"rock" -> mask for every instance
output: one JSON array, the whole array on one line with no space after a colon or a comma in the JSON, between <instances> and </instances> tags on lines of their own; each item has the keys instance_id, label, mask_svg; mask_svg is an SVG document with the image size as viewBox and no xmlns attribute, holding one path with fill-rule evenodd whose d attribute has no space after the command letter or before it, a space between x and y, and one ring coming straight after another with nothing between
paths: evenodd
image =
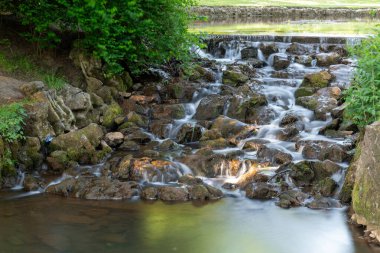
<instances>
[{"instance_id":1,"label":"rock","mask_svg":"<svg viewBox=\"0 0 380 253\"><path fill-rule=\"evenodd\" d=\"M124 141L133 141L140 144L145 144L150 142L151 140L151 135L147 133L143 130L139 128L130 128L123 132L125 136L124 139Z\"/></svg>"},{"instance_id":2,"label":"rock","mask_svg":"<svg viewBox=\"0 0 380 253\"><path fill-rule=\"evenodd\" d=\"M313 201L307 204L307 207L313 209L324 209L337 208L341 208L342 206L339 202L339 201L334 199L323 197L316 197Z\"/></svg>"},{"instance_id":3,"label":"rock","mask_svg":"<svg viewBox=\"0 0 380 253\"><path fill-rule=\"evenodd\" d=\"M123 143L124 141L124 135L120 132L110 132L105 135L105 140L107 144L111 147L116 147Z\"/></svg>"},{"instance_id":4,"label":"rock","mask_svg":"<svg viewBox=\"0 0 380 253\"><path fill-rule=\"evenodd\" d=\"M223 114L223 112L225 105L226 101L226 97L214 94L215 95L210 95L205 97L201 100L196 113L194 116L195 119L200 120L212 120L219 116Z\"/></svg>"},{"instance_id":5,"label":"rock","mask_svg":"<svg viewBox=\"0 0 380 253\"><path fill-rule=\"evenodd\" d=\"M322 196L327 197L332 197L335 191L339 186L333 179L329 178L325 178L317 183L318 184L313 187L313 191L321 194Z\"/></svg>"},{"instance_id":6,"label":"rock","mask_svg":"<svg viewBox=\"0 0 380 253\"><path fill-rule=\"evenodd\" d=\"M248 47L241 50L241 59L244 60L250 59L257 58L258 54L258 49L253 47Z\"/></svg>"},{"instance_id":7,"label":"rock","mask_svg":"<svg viewBox=\"0 0 380 253\"><path fill-rule=\"evenodd\" d=\"M301 117L291 112L289 112L285 114L281 120L279 126L282 127L294 127L300 131L304 129L304 124Z\"/></svg>"},{"instance_id":8,"label":"rock","mask_svg":"<svg viewBox=\"0 0 380 253\"><path fill-rule=\"evenodd\" d=\"M186 114L184 105L182 104L157 104L159 105L154 105L152 108L152 115L154 119L180 119L184 118Z\"/></svg>"},{"instance_id":9,"label":"rock","mask_svg":"<svg viewBox=\"0 0 380 253\"><path fill-rule=\"evenodd\" d=\"M334 52L330 53L321 53L316 55L317 63L318 66L327 67L331 65L335 65L340 63L342 59L342 57L337 53Z\"/></svg>"},{"instance_id":10,"label":"rock","mask_svg":"<svg viewBox=\"0 0 380 253\"><path fill-rule=\"evenodd\" d=\"M226 70L226 71L223 72L223 84L228 85L234 86L238 86L242 85L248 81L249 80L248 76L238 72Z\"/></svg>"},{"instance_id":11,"label":"rock","mask_svg":"<svg viewBox=\"0 0 380 253\"><path fill-rule=\"evenodd\" d=\"M158 189L157 187L147 186L149 187L144 187L141 192L141 199L148 200L157 200L158 198Z\"/></svg>"},{"instance_id":12,"label":"rock","mask_svg":"<svg viewBox=\"0 0 380 253\"><path fill-rule=\"evenodd\" d=\"M138 144L134 141L124 141L122 145L120 146L119 147L120 150L132 151L136 151L140 150L140 145Z\"/></svg>"},{"instance_id":13,"label":"rock","mask_svg":"<svg viewBox=\"0 0 380 253\"><path fill-rule=\"evenodd\" d=\"M35 191L39 190L41 186L36 178L30 175L27 175L24 180L23 185L24 191L30 192L31 191Z\"/></svg>"},{"instance_id":14,"label":"rock","mask_svg":"<svg viewBox=\"0 0 380 253\"><path fill-rule=\"evenodd\" d=\"M278 49L275 43L263 43L261 44L260 44L259 48L265 57L268 58L270 55L278 52Z\"/></svg>"},{"instance_id":15,"label":"rock","mask_svg":"<svg viewBox=\"0 0 380 253\"><path fill-rule=\"evenodd\" d=\"M172 83L167 86L167 89L170 97L174 99L183 99L185 96L185 92L184 87L182 83Z\"/></svg>"},{"instance_id":16,"label":"rock","mask_svg":"<svg viewBox=\"0 0 380 253\"><path fill-rule=\"evenodd\" d=\"M287 55L279 54L277 54L273 56L273 68L278 71L279 70L287 69L290 64L290 60L289 60Z\"/></svg>"},{"instance_id":17,"label":"rock","mask_svg":"<svg viewBox=\"0 0 380 253\"><path fill-rule=\"evenodd\" d=\"M291 162L293 158L292 157L289 153L286 153L276 148L272 148L265 145L262 145L257 152L257 157L262 160L270 162L274 164L280 164L278 165L289 163Z\"/></svg>"},{"instance_id":18,"label":"rock","mask_svg":"<svg viewBox=\"0 0 380 253\"><path fill-rule=\"evenodd\" d=\"M0 100L0 105L9 104L7 103L18 101L24 98L25 97L23 93L21 91L23 90L20 88L24 83L24 82L11 78L3 76L0 75L0 85L1 89Z\"/></svg>"},{"instance_id":19,"label":"rock","mask_svg":"<svg viewBox=\"0 0 380 253\"><path fill-rule=\"evenodd\" d=\"M323 88L328 86L333 77L332 76L329 72L325 71L320 71L322 72L313 73L305 75L305 77L302 84L301 83L301 87L309 87L317 89Z\"/></svg>"},{"instance_id":20,"label":"rock","mask_svg":"<svg viewBox=\"0 0 380 253\"><path fill-rule=\"evenodd\" d=\"M237 120L229 118L225 116L219 116L214 122L211 128L211 130L215 130L221 133L222 137L227 138L235 136L244 136L248 137L253 135L256 133L256 129L253 125L248 125Z\"/></svg>"},{"instance_id":21,"label":"rock","mask_svg":"<svg viewBox=\"0 0 380 253\"><path fill-rule=\"evenodd\" d=\"M203 183L203 180L201 178L195 177L192 175L183 175L185 176L181 176L178 180L179 183L185 184L191 186L201 184Z\"/></svg>"},{"instance_id":22,"label":"rock","mask_svg":"<svg viewBox=\"0 0 380 253\"><path fill-rule=\"evenodd\" d=\"M36 137L25 137L25 140L21 143L22 145L17 151L17 159L19 167L23 169L24 170L32 170L40 168L42 165L44 158L43 154L41 152L41 145L40 140ZM2 154L4 152L0 152L0 157Z\"/></svg>"},{"instance_id":23,"label":"rock","mask_svg":"<svg viewBox=\"0 0 380 253\"><path fill-rule=\"evenodd\" d=\"M244 122L251 124L265 125L270 123L270 122L276 118L277 114L273 109L268 106L259 106L259 107L248 110L247 109L247 114L245 119Z\"/></svg>"},{"instance_id":24,"label":"rock","mask_svg":"<svg viewBox=\"0 0 380 253\"><path fill-rule=\"evenodd\" d=\"M264 61L256 59L249 59L249 63L248 63L251 67L256 68L262 68L267 65L266 64Z\"/></svg>"},{"instance_id":25,"label":"rock","mask_svg":"<svg viewBox=\"0 0 380 253\"><path fill-rule=\"evenodd\" d=\"M269 141L262 139L255 139L246 142L243 147L244 150L248 150L257 151L265 144L270 143Z\"/></svg>"},{"instance_id":26,"label":"rock","mask_svg":"<svg viewBox=\"0 0 380 253\"><path fill-rule=\"evenodd\" d=\"M189 193L187 188L183 187L178 187L164 186L158 188L158 198L164 201L185 201L189 200Z\"/></svg>"},{"instance_id":27,"label":"rock","mask_svg":"<svg viewBox=\"0 0 380 253\"><path fill-rule=\"evenodd\" d=\"M205 147L215 149L220 149L225 148L230 146L230 144L226 139L222 138L217 138L219 139L209 140L203 140L201 139L199 143L200 143L201 147Z\"/></svg>"},{"instance_id":28,"label":"rock","mask_svg":"<svg viewBox=\"0 0 380 253\"><path fill-rule=\"evenodd\" d=\"M81 163L86 163L93 164L98 162L102 157L102 152L96 150L95 148L99 146L100 142L103 137L103 129L98 125L93 123L88 126L80 130L61 135L53 139L49 146L49 150L54 151L59 150L67 152L69 160L78 161Z\"/></svg>"},{"instance_id":29,"label":"rock","mask_svg":"<svg viewBox=\"0 0 380 253\"><path fill-rule=\"evenodd\" d=\"M129 180L136 181L161 182L165 182L165 183L177 181L181 172L180 168L174 163L169 161L159 160L155 160L150 158L144 157L145 158L131 160L129 172Z\"/></svg>"},{"instance_id":30,"label":"rock","mask_svg":"<svg viewBox=\"0 0 380 253\"><path fill-rule=\"evenodd\" d=\"M24 96L30 96L36 93L44 90L45 89L45 85L43 82L39 81L32 81L34 82L25 83L20 86L20 90L26 95Z\"/></svg>"},{"instance_id":31,"label":"rock","mask_svg":"<svg viewBox=\"0 0 380 253\"><path fill-rule=\"evenodd\" d=\"M279 188L277 185L266 183L253 183L245 188L246 192L246 197L253 199L271 199L277 196L279 192Z\"/></svg>"},{"instance_id":32,"label":"rock","mask_svg":"<svg viewBox=\"0 0 380 253\"><path fill-rule=\"evenodd\" d=\"M298 56L302 56L311 57L307 54L313 53L314 49L310 45L298 43L297 42L293 42L287 49L287 52L297 55L296 57Z\"/></svg>"},{"instance_id":33,"label":"rock","mask_svg":"<svg viewBox=\"0 0 380 253\"><path fill-rule=\"evenodd\" d=\"M180 129L176 137L177 141L180 143L187 143L199 141L202 135L202 127L198 125L194 125L190 123L185 123Z\"/></svg>"},{"instance_id":34,"label":"rock","mask_svg":"<svg viewBox=\"0 0 380 253\"><path fill-rule=\"evenodd\" d=\"M308 67L312 66L313 58L309 55L299 55L295 56L295 62L306 66Z\"/></svg>"},{"instance_id":35,"label":"rock","mask_svg":"<svg viewBox=\"0 0 380 253\"><path fill-rule=\"evenodd\" d=\"M134 112L129 112L126 119L128 120L126 122L135 124L136 125L140 127L144 127L144 128L148 127L149 123L149 119L146 117L141 115Z\"/></svg>"},{"instance_id":36,"label":"rock","mask_svg":"<svg viewBox=\"0 0 380 253\"><path fill-rule=\"evenodd\" d=\"M58 172L62 172L66 169L70 167L70 160L66 151L62 151L59 150L52 152L46 159L47 162L49 167L50 168L54 171Z\"/></svg>"},{"instance_id":37,"label":"rock","mask_svg":"<svg viewBox=\"0 0 380 253\"><path fill-rule=\"evenodd\" d=\"M115 102L108 106L108 107L104 113L102 126L103 125L107 128L113 128L115 125L114 119L121 115L122 113L122 108Z\"/></svg>"},{"instance_id":38,"label":"rock","mask_svg":"<svg viewBox=\"0 0 380 253\"><path fill-rule=\"evenodd\" d=\"M308 198L308 195L298 190L288 190L290 191L286 191L279 194L279 200L280 201L276 202L276 205L282 208L285 208L296 207L304 205L304 201Z\"/></svg>"},{"instance_id":39,"label":"rock","mask_svg":"<svg viewBox=\"0 0 380 253\"><path fill-rule=\"evenodd\" d=\"M292 164L288 167L290 167L291 171L289 175L294 181L296 185L301 187L310 185L315 176L315 174L309 163L310 162L304 161L293 164Z\"/></svg>"},{"instance_id":40,"label":"rock","mask_svg":"<svg viewBox=\"0 0 380 253\"><path fill-rule=\"evenodd\" d=\"M49 186L46 190L47 193L55 194L64 196L93 200L114 200L129 199L139 194L139 187L137 183L133 182L123 182L106 178L79 177L80 178L69 178L56 185Z\"/></svg>"},{"instance_id":41,"label":"rock","mask_svg":"<svg viewBox=\"0 0 380 253\"><path fill-rule=\"evenodd\" d=\"M379 208L380 204L379 183L380 177L380 144L380 122L376 122L366 127L364 137L357 162L357 169L355 175L355 182L352 194L352 202L356 217L357 222L365 226L372 231L378 241L380 241L380 232L379 230L380 222L379 218L380 212Z\"/></svg>"},{"instance_id":42,"label":"rock","mask_svg":"<svg viewBox=\"0 0 380 253\"><path fill-rule=\"evenodd\" d=\"M87 111L87 112L93 108L92 105L91 98L90 94L84 92L80 89L67 84L59 91L59 93L63 98L66 105L73 111Z\"/></svg>"}]
</instances>

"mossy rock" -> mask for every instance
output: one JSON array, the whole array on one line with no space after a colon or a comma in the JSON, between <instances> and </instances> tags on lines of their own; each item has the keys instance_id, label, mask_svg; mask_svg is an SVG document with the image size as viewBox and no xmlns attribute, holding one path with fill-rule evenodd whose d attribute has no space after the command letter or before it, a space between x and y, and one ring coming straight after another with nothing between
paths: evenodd
<instances>
[{"instance_id":1,"label":"mossy rock","mask_svg":"<svg viewBox=\"0 0 380 253\"><path fill-rule=\"evenodd\" d=\"M296 98L307 96L310 96L314 94L315 93L315 89L310 87L300 87L300 88L296 90L295 95Z\"/></svg>"},{"instance_id":2,"label":"mossy rock","mask_svg":"<svg viewBox=\"0 0 380 253\"><path fill-rule=\"evenodd\" d=\"M248 76L238 72L226 70L226 71L223 72L223 84L234 86L238 86L243 84L245 83L249 80Z\"/></svg>"},{"instance_id":3,"label":"mossy rock","mask_svg":"<svg viewBox=\"0 0 380 253\"><path fill-rule=\"evenodd\" d=\"M311 181L313 180L315 175L314 172L311 167L309 162L305 161L294 164L291 164L290 167L291 169L290 176L295 180L297 185L300 186L305 186L310 185Z\"/></svg>"},{"instance_id":4,"label":"mossy rock","mask_svg":"<svg viewBox=\"0 0 380 253\"><path fill-rule=\"evenodd\" d=\"M114 127L115 124L114 119L122 114L122 109L119 104L118 105L115 101L114 103L110 104L106 110L103 117L103 121L102 125L106 127L106 128L110 128Z\"/></svg>"},{"instance_id":5,"label":"mossy rock","mask_svg":"<svg viewBox=\"0 0 380 253\"><path fill-rule=\"evenodd\" d=\"M329 72L325 71L320 71L322 72L307 74L305 77L301 86L302 87L309 87L318 89L327 87L332 79L333 78L331 74Z\"/></svg>"},{"instance_id":6,"label":"mossy rock","mask_svg":"<svg viewBox=\"0 0 380 253\"><path fill-rule=\"evenodd\" d=\"M225 139L223 138L217 138L219 139L212 140L200 141L200 143L201 147L218 148L225 148L229 146L229 142Z\"/></svg>"},{"instance_id":7,"label":"mossy rock","mask_svg":"<svg viewBox=\"0 0 380 253\"><path fill-rule=\"evenodd\" d=\"M296 99L296 104L302 106L306 108L315 111L318 106L318 98L314 96L306 96L304 97L300 97Z\"/></svg>"},{"instance_id":8,"label":"mossy rock","mask_svg":"<svg viewBox=\"0 0 380 253\"><path fill-rule=\"evenodd\" d=\"M317 184L314 188L315 191L320 193L322 196L327 197L333 196L333 195L335 191L338 187L338 185L333 179L329 178L325 178L317 183Z\"/></svg>"}]
</instances>

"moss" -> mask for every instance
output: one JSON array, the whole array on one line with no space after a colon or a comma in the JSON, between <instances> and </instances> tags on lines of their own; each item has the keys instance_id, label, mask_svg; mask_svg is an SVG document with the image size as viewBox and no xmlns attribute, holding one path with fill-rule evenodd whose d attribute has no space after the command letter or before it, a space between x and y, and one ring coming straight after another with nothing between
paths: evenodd
<instances>
[{"instance_id":1,"label":"moss","mask_svg":"<svg viewBox=\"0 0 380 253\"><path fill-rule=\"evenodd\" d=\"M241 73L236 72L232 71L224 71L223 74L223 84L225 84L235 86L246 83L249 79L247 76Z\"/></svg>"},{"instance_id":2,"label":"moss","mask_svg":"<svg viewBox=\"0 0 380 253\"><path fill-rule=\"evenodd\" d=\"M124 123L118 127L118 130L127 129L127 128L136 127L137 125L135 123L131 122L126 122Z\"/></svg>"},{"instance_id":3,"label":"moss","mask_svg":"<svg viewBox=\"0 0 380 253\"><path fill-rule=\"evenodd\" d=\"M315 111L318 105L318 101L317 98L312 96L307 96L309 97L300 97L296 99L296 104L299 105L300 105L306 108Z\"/></svg>"},{"instance_id":4,"label":"moss","mask_svg":"<svg viewBox=\"0 0 380 253\"><path fill-rule=\"evenodd\" d=\"M331 74L326 71L321 71L321 72L309 74L305 76L305 78L301 86L302 87L310 87L318 89L321 88L327 87L329 83L332 78Z\"/></svg>"},{"instance_id":5,"label":"moss","mask_svg":"<svg viewBox=\"0 0 380 253\"><path fill-rule=\"evenodd\" d=\"M108 128L112 128L114 125L114 119L122 114L122 109L119 104L115 103L110 104L104 114L103 119L103 126L107 127Z\"/></svg>"},{"instance_id":6,"label":"moss","mask_svg":"<svg viewBox=\"0 0 380 253\"><path fill-rule=\"evenodd\" d=\"M296 90L295 95L296 98L300 97L309 96L313 95L314 93L314 89L309 87L300 87L300 88Z\"/></svg>"}]
</instances>

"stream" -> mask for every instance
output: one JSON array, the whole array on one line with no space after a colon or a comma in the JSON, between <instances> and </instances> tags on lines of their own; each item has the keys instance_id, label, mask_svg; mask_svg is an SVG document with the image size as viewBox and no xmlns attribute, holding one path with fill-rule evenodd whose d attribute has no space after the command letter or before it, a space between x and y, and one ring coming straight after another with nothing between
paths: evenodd
<instances>
[{"instance_id":1,"label":"stream","mask_svg":"<svg viewBox=\"0 0 380 253\"><path fill-rule=\"evenodd\" d=\"M131 200L111 201L80 200L43 194L38 191L23 194L18 186L12 191L0 193L0 252L148 252L196 252L219 253L236 252L275 253L321 253L325 252L342 253L365 253L378 252L358 239L358 232L348 225L347 207L341 206L313 210L306 207L316 199L311 195L304 200L301 207L286 209L277 207L274 200L261 201L246 198L244 190L231 190L224 185L235 184L251 170L254 163L258 161L263 171L271 178L282 164L283 156L293 162L305 161L316 162L318 157L305 157L304 148L310 143L326 143L343 147L352 145L350 137L338 137L321 135L319 131L333 122L331 114L322 110L318 116L311 110L296 103L295 93L306 75L319 72L331 66L322 65L323 58L333 50L339 50L346 43L355 45L360 39L356 38L270 36L221 36L209 43L208 50L198 52L200 56L215 63L209 70L215 74L215 80L207 83L196 89L190 100L184 103L185 117L170 121L160 136L149 128L140 131L158 146L168 140L179 142L178 137L185 125L200 128L202 133L207 131L201 111L207 111L209 105L204 102L210 98L226 99L221 108L219 119L227 121L238 117L236 103L240 105L251 98L249 94L245 97L237 95L233 89L231 96L223 81L223 72L231 68L250 65L252 61L243 59L242 50L248 48L257 51L257 58L262 66L255 69L248 86L267 100L259 117L251 120L246 118L234 122L237 126L257 128L257 133L244 138L240 136L234 144L212 149L212 154L224 157L213 172L201 173L188 158L196 155L200 148L199 140L185 142L179 150L159 152L159 158L174 165L169 172L159 169L144 174L140 184L158 186L176 184L176 179L185 174L193 174L203 179L207 183L223 191L225 197L217 201L200 202L196 201L171 204L159 201L151 202L144 201L135 196ZM103 164L95 166L81 166L77 175L99 177L106 164L113 159L131 154L139 158L144 157L146 145L141 145L139 151L116 150ZM335 71L334 87L346 88L356 62L348 60L331 71ZM331 177L337 186L327 199L335 202L340 192L348 164L346 160L333 161L339 168ZM263 144L282 156L273 161L272 154L264 155L257 150L245 149L247 142ZM295 136L289 136L283 125L284 119L295 114L300 125ZM49 183L46 189L62 183L69 176L65 175ZM286 187L297 188L291 178L285 176ZM265 53L262 45L270 45L277 51ZM320 102L331 101L322 94L318 98ZM288 52L293 44L298 46L292 54ZM287 64L286 68L276 66L281 63ZM309 55L320 55L319 60ZM300 56L296 50L304 53Z\"/></svg>"}]
</instances>

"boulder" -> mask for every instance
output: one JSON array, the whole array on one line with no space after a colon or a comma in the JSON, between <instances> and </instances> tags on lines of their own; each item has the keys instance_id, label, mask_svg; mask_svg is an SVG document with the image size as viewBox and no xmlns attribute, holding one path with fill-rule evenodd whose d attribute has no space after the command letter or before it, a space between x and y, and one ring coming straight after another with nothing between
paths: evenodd
<instances>
[{"instance_id":1,"label":"boulder","mask_svg":"<svg viewBox=\"0 0 380 253\"><path fill-rule=\"evenodd\" d=\"M183 104L157 104L152 107L152 115L153 119L181 119L185 117L186 113L185 108Z\"/></svg>"},{"instance_id":2,"label":"boulder","mask_svg":"<svg viewBox=\"0 0 380 253\"><path fill-rule=\"evenodd\" d=\"M119 104L118 105L115 101L114 103L110 104L105 111L103 117L103 121L102 125L106 127L107 128L112 128L116 125L114 121L114 119L121 115L122 113L122 109Z\"/></svg>"},{"instance_id":3,"label":"boulder","mask_svg":"<svg viewBox=\"0 0 380 253\"><path fill-rule=\"evenodd\" d=\"M228 85L235 86L239 86L245 84L249 79L249 77L239 72L237 72L233 71L227 70L223 72L223 84Z\"/></svg>"},{"instance_id":4,"label":"boulder","mask_svg":"<svg viewBox=\"0 0 380 253\"><path fill-rule=\"evenodd\" d=\"M185 201L189 200L189 192L187 188L183 187L176 187L168 186L158 187L158 198L164 201Z\"/></svg>"},{"instance_id":5,"label":"boulder","mask_svg":"<svg viewBox=\"0 0 380 253\"><path fill-rule=\"evenodd\" d=\"M124 135L120 132L110 132L105 135L105 140L107 144L111 147L116 147L123 143L124 141Z\"/></svg>"},{"instance_id":6,"label":"boulder","mask_svg":"<svg viewBox=\"0 0 380 253\"><path fill-rule=\"evenodd\" d=\"M305 201L308 197L308 195L298 190L288 190L290 191L286 191L279 194L279 199L277 203L276 201L276 205L282 208L286 208L303 206Z\"/></svg>"},{"instance_id":7,"label":"boulder","mask_svg":"<svg viewBox=\"0 0 380 253\"><path fill-rule=\"evenodd\" d=\"M355 213L355 219L357 223L367 226L367 230L371 231L375 238L380 242L380 208L379 210L380 202L380 190L379 186L380 174L380 122L376 122L366 127L365 133L360 152L356 165L355 182L352 194L352 202Z\"/></svg>"},{"instance_id":8,"label":"boulder","mask_svg":"<svg viewBox=\"0 0 380 253\"><path fill-rule=\"evenodd\" d=\"M258 54L258 49L253 47L246 47L248 48L243 48L241 51L241 59L244 60L257 58Z\"/></svg>"},{"instance_id":9,"label":"boulder","mask_svg":"<svg viewBox=\"0 0 380 253\"><path fill-rule=\"evenodd\" d=\"M335 52L331 52L333 53L321 53L316 55L317 63L317 65L323 67L327 67L331 65L334 65L338 64L342 61L342 57L337 53Z\"/></svg>"},{"instance_id":10,"label":"boulder","mask_svg":"<svg viewBox=\"0 0 380 253\"><path fill-rule=\"evenodd\" d=\"M180 130L179 130L177 135L176 138L179 143L187 143L199 141L202 135L202 130L203 128L201 126L192 124L190 123L185 123L185 124L181 126Z\"/></svg>"},{"instance_id":11,"label":"boulder","mask_svg":"<svg viewBox=\"0 0 380 253\"><path fill-rule=\"evenodd\" d=\"M279 54L277 54L273 56L273 68L278 71L278 70L282 70L288 68L291 62L290 61L287 55Z\"/></svg>"},{"instance_id":12,"label":"boulder","mask_svg":"<svg viewBox=\"0 0 380 253\"><path fill-rule=\"evenodd\" d=\"M274 164L279 165L289 163L293 160L292 155L281 150L277 148L270 147L266 145L262 145L257 152L257 157L262 160L270 162Z\"/></svg>"},{"instance_id":13,"label":"boulder","mask_svg":"<svg viewBox=\"0 0 380 253\"><path fill-rule=\"evenodd\" d=\"M200 120L212 120L223 114L224 109L227 98L216 94L212 95L210 95L205 97L201 100L196 113L194 116L195 119Z\"/></svg>"},{"instance_id":14,"label":"boulder","mask_svg":"<svg viewBox=\"0 0 380 253\"><path fill-rule=\"evenodd\" d=\"M253 199L260 199L264 200L267 199L271 199L275 197L279 194L280 190L278 186L277 185L261 182L257 183L254 183L250 185L249 185L245 188L246 192L246 197Z\"/></svg>"}]
</instances>

